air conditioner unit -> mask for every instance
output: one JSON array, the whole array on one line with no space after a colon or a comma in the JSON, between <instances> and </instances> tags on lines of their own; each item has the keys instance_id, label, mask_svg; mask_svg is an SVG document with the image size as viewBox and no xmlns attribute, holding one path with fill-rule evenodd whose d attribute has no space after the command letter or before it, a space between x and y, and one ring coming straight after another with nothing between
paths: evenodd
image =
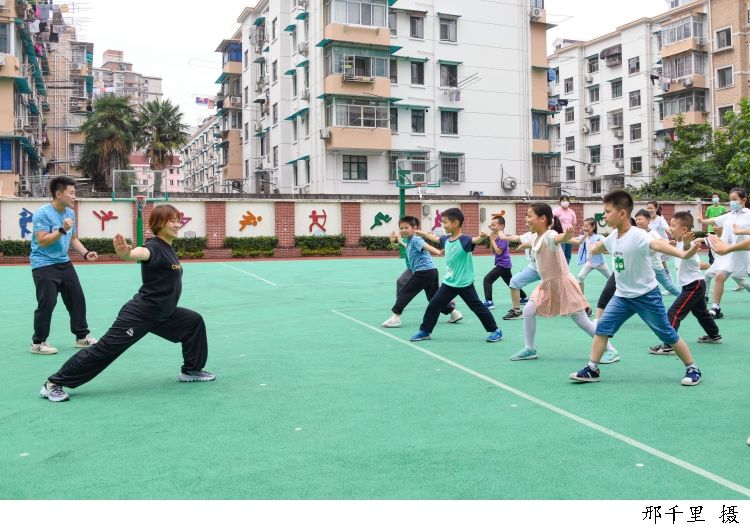
<instances>
[{"instance_id":1,"label":"air conditioner unit","mask_svg":"<svg viewBox=\"0 0 750 530\"><path fill-rule=\"evenodd\" d=\"M242 101L242 98L239 96L230 96L230 104L235 105L241 105Z\"/></svg>"},{"instance_id":2,"label":"air conditioner unit","mask_svg":"<svg viewBox=\"0 0 750 530\"><path fill-rule=\"evenodd\" d=\"M614 136L618 138L622 138L623 137L623 133L622 129L615 129L614 132Z\"/></svg>"},{"instance_id":3,"label":"air conditioner unit","mask_svg":"<svg viewBox=\"0 0 750 530\"><path fill-rule=\"evenodd\" d=\"M306 42L300 42L298 45L298 52L303 55L307 55L308 53L308 43Z\"/></svg>"},{"instance_id":4,"label":"air conditioner unit","mask_svg":"<svg viewBox=\"0 0 750 530\"><path fill-rule=\"evenodd\" d=\"M619 160L615 160L614 165L618 168L623 168L623 161L618 159Z\"/></svg>"},{"instance_id":5,"label":"air conditioner unit","mask_svg":"<svg viewBox=\"0 0 750 530\"><path fill-rule=\"evenodd\" d=\"M308 5L308 0L297 0L297 5L303 8L306 8Z\"/></svg>"},{"instance_id":6,"label":"air conditioner unit","mask_svg":"<svg viewBox=\"0 0 750 530\"><path fill-rule=\"evenodd\" d=\"M517 182L515 178L511 177L504 177L501 183L501 187L505 190L510 191L514 190L517 186Z\"/></svg>"},{"instance_id":7,"label":"air conditioner unit","mask_svg":"<svg viewBox=\"0 0 750 530\"><path fill-rule=\"evenodd\" d=\"M257 121L255 124L254 129L257 134L263 130L263 125L261 121Z\"/></svg>"},{"instance_id":8,"label":"air conditioner unit","mask_svg":"<svg viewBox=\"0 0 750 530\"><path fill-rule=\"evenodd\" d=\"M581 132L584 134L589 134L590 130L589 127L584 125L581 129Z\"/></svg>"},{"instance_id":9,"label":"air conditioner unit","mask_svg":"<svg viewBox=\"0 0 750 530\"><path fill-rule=\"evenodd\" d=\"M320 130L320 138L324 140L328 140L331 136L331 132L329 128L324 128Z\"/></svg>"},{"instance_id":10,"label":"air conditioner unit","mask_svg":"<svg viewBox=\"0 0 750 530\"><path fill-rule=\"evenodd\" d=\"M592 83L593 81L593 76L591 75L586 75L584 78L586 83Z\"/></svg>"},{"instance_id":11,"label":"air conditioner unit","mask_svg":"<svg viewBox=\"0 0 750 530\"><path fill-rule=\"evenodd\" d=\"M587 170L588 174L593 175L596 173L596 166L590 164L587 166Z\"/></svg>"},{"instance_id":12,"label":"air conditioner unit","mask_svg":"<svg viewBox=\"0 0 750 530\"><path fill-rule=\"evenodd\" d=\"M309 88L305 88L302 92L301 97L302 99L310 101L310 92Z\"/></svg>"},{"instance_id":13,"label":"air conditioner unit","mask_svg":"<svg viewBox=\"0 0 750 530\"><path fill-rule=\"evenodd\" d=\"M534 20L538 20L542 18L544 10L540 8L531 8L529 14L531 19Z\"/></svg>"},{"instance_id":14,"label":"air conditioner unit","mask_svg":"<svg viewBox=\"0 0 750 530\"><path fill-rule=\"evenodd\" d=\"M255 164L255 168L259 170L262 169L263 169L263 163L262 159L258 159Z\"/></svg>"},{"instance_id":15,"label":"air conditioner unit","mask_svg":"<svg viewBox=\"0 0 750 530\"><path fill-rule=\"evenodd\" d=\"M698 45L701 46L705 46L707 40L701 37L696 39Z\"/></svg>"},{"instance_id":16,"label":"air conditioner unit","mask_svg":"<svg viewBox=\"0 0 750 530\"><path fill-rule=\"evenodd\" d=\"M682 83L684 87L692 87L694 82L693 79L694 78L686 78L682 80Z\"/></svg>"},{"instance_id":17,"label":"air conditioner unit","mask_svg":"<svg viewBox=\"0 0 750 530\"><path fill-rule=\"evenodd\" d=\"M592 114L593 112L593 107L591 106L586 106L585 109L584 109L587 114Z\"/></svg>"}]
</instances>

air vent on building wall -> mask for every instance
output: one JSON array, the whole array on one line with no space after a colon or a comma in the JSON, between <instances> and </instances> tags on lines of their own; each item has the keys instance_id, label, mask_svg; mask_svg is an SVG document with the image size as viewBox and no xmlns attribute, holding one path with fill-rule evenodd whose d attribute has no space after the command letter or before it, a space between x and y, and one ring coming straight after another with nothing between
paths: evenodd
<instances>
[{"instance_id":1,"label":"air vent on building wall","mask_svg":"<svg viewBox=\"0 0 750 530\"><path fill-rule=\"evenodd\" d=\"M301 54L306 56L308 53L308 43L306 42L300 42L298 45L298 52Z\"/></svg>"},{"instance_id":2,"label":"air vent on building wall","mask_svg":"<svg viewBox=\"0 0 750 530\"><path fill-rule=\"evenodd\" d=\"M588 174L593 175L596 173L596 166L594 165L589 164L587 167L587 170Z\"/></svg>"},{"instance_id":3,"label":"air vent on building wall","mask_svg":"<svg viewBox=\"0 0 750 530\"><path fill-rule=\"evenodd\" d=\"M615 160L614 165L618 168L623 168L623 161L618 159L619 160Z\"/></svg>"},{"instance_id":4,"label":"air vent on building wall","mask_svg":"<svg viewBox=\"0 0 750 530\"><path fill-rule=\"evenodd\" d=\"M309 88L307 88L302 91L301 98L306 100L310 100L310 92Z\"/></svg>"},{"instance_id":5,"label":"air vent on building wall","mask_svg":"<svg viewBox=\"0 0 750 530\"><path fill-rule=\"evenodd\" d=\"M616 129L612 132L614 132L614 136L618 138L622 138L623 137L623 133L622 129Z\"/></svg>"},{"instance_id":6,"label":"air vent on building wall","mask_svg":"<svg viewBox=\"0 0 750 530\"><path fill-rule=\"evenodd\" d=\"M543 14L543 9L535 7L532 7L529 13L531 20L538 20L542 18Z\"/></svg>"},{"instance_id":7,"label":"air vent on building wall","mask_svg":"<svg viewBox=\"0 0 750 530\"><path fill-rule=\"evenodd\" d=\"M501 182L501 184L502 188L506 191L513 191L517 186L517 182L515 178L511 177L504 177Z\"/></svg>"},{"instance_id":8,"label":"air vent on building wall","mask_svg":"<svg viewBox=\"0 0 750 530\"><path fill-rule=\"evenodd\" d=\"M324 128L320 130L320 138L324 140L328 140L331 136L331 132L329 128Z\"/></svg>"},{"instance_id":9,"label":"air vent on building wall","mask_svg":"<svg viewBox=\"0 0 750 530\"><path fill-rule=\"evenodd\" d=\"M593 107L591 106L586 106L585 109L584 109L587 114L592 114L593 112Z\"/></svg>"},{"instance_id":10,"label":"air vent on building wall","mask_svg":"<svg viewBox=\"0 0 750 530\"><path fill-rule=\"evenodd\" d=\"M584 134L589 134L590 130L589 127L584 125L581 129L581 132Z\"/></svg>"}]
</instances>

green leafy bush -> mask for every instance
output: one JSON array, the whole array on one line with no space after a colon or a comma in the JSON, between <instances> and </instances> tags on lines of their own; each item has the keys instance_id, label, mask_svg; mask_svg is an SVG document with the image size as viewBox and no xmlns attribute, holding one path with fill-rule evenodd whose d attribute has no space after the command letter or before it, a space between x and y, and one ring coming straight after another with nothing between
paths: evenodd
<instances>
[{"instance_id":1,"label":"green leafy bush","mask_svg":"<svg viewBox=\"0 0 750 530\"><path fill-rule=\"evenodd\" d=\"M206 237L196 237L192 238L178 238L173 241L173 247L177 256L181 259L195 259L203 257L207 241Z\"/></svg>"},{"instance_id":2,"label":"green leafy bush","mask_svg":"<svg viewBox=\"0 0 750 530\"><path fill-rule=\"evenodd\" d=\"M28 256L31 251L31 242L27 240L0 240L0 251L5 256Z\"/></svg>"},{"instance_id":3,"label":"green leafy bush","mask_svg":"<svg viewBox=\"0 0 750 530\"><path fill-rule=\"evenodd\" d=\"M233 257L270 257L274 255L274 250L278 245L278 238L274 236L259 236L255 237L226 237L224 240L224 247L231 249Z\"/></svg>"},{"instance_id":4,"label":"green leafy bush","mask_svg":"<svg viewBox=\"0 0 750 530\"><path fill-rule=\"evenodd\" d=\"M310 256L317 255L321 256L332 255L341 255L341 249L345 243L345 237L342 233L338 235L310 236L295 236L295 247L300 247L302 256Z\"/></svg>"},{"instance_id":5,"label":"green leafy bush","mask_svg":"<svg viewBox=\"0 0 750 530\"><path fill-rule=\"evenodd\" d=\"M359 242L359 246L364 247L368 250L372 251L393 250L397 250L397 244L392 243L389 237L385 236L361 236Z\"/></svg>"}]
</instances>

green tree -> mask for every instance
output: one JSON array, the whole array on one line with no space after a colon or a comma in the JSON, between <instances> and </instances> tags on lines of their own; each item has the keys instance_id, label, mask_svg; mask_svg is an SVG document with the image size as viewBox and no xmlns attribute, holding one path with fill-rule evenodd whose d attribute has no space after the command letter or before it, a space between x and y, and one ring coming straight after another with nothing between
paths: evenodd
<instances>
[{"instance_id":1,"label":"green tree","mask_svg":"<svg viewBox=\"0 0 750 530\"><path fill-rule=\"evenodd\" d=\"M171 165L174 154L186 143L189 136L187 132L188 126L182 123L183 115L178 106L174 104L169 100L160 101L150 101L140 107L136 121L137 128L136 139L136 146L140 149L144 149L145 153L149 160L151 169L156 170L162 170L167 168ZM160 190L161 182L157 179L154 184L155 190Z\"/></svg>"},{"instance_id":2,"label":"green tree","mask_svg":"<svg viewBox=\"0 0 750 530\"><path fill-rule=\"evenodd\" d=\"M82 172L83 176L92 179L92 189L99 191L111 190L112 184L112 170L129 168L129 157L135 144L135 114L129 103L129 98L110 94L106 94L94 100L92 112L81 127L86 139L78 168Z\"/></svg>"},{"instance_id":3,"label":"green tree","mask_svg":"<svg viewBox=\"0 0 750 530\"><path fill-rule=\"evenodd\" d=\"M721 132L721 141L717 147L717 154L725 163L727 181L732 185L740 186L746 189L750 186L750 101L744 97L739 104L739 111L726 113L725 117L726 123L725 130Z\"/></svg>"}]
</instances>

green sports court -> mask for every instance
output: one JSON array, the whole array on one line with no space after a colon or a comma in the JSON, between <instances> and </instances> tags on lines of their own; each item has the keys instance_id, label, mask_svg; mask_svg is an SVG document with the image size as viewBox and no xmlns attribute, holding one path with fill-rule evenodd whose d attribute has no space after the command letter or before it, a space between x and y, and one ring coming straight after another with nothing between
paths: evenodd
<instances>
[{"instance_id":1,"label":"green sports court","mask_svg":"<svg viewBox=\"0 0 750 530\"><path fill-rule=\"evenodd\" d=\"M495 315L505 336L499 344L485 343L485 330L460 300L464 321L449 325L442 316L431 341L407 342L418 327L427 301L418 296L402 315L403 328L381 329L395 298L395 279L403 270L403 260L387 259L185 262L181 305L200 312L207 322L209 341L208 369L217 374L216 382L185 384L176 382L181 362L180 346L148 335L89 384L70 390L70 402L52 403L38 396L39 387L74 351L66 310L59 300L48 341L61 349L58 355L42 356L28 353L36 300L29 266L0 267L3 288L1 348L5 372L0 410L1 499L746 499L750 494L750 414L747 402L747 324L750 320L748 293L727 291L722 307L727 317L718 322L725 341L721 346L694 343L703 332L690 315L679 331L687 340L705 379L696 388L679 386L684 369L675 356L649 356L646 348L659 342L637 317L629 321L614 340L623 361L602 367L601 383L582 385L570 382L567 375L585 365L591 340L567 318L538 319L538 361L510 362L507 358L522 347L522 321L501 322L511 298L503 282L495 283ZM123 303L140 287L140 269L136 264L77 265L86 298L92 336L102 337ZM481 296L481 277L493 265L491 256L475 257L476 285ZM585 285L593 306L605 281L592 274ZM514 256L514 271L520 271L526 259Z\"/></svg>"}]
</instances>

